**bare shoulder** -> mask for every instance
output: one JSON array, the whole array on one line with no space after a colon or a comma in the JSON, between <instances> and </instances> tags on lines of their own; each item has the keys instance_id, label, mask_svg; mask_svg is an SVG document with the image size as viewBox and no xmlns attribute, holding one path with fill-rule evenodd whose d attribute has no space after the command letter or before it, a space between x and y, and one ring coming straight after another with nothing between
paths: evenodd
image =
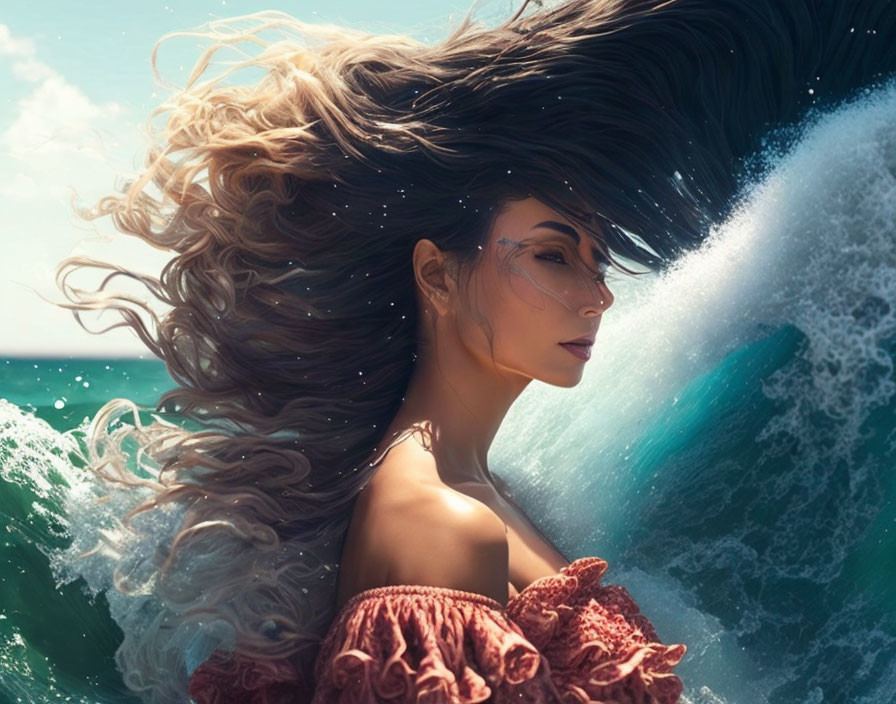
<instances>
[{"instance_id":1,"label":"bare shoulder","mask_svg":"<svg viewBox=\"0 0 896 704\"><path fill-rule=\"evenodd\" d=\"M396 584L419 584L450 588L483 594L504 604L508 596L508 545L505 524L488 506L441 483L433 467L428 466L425 458L397 452L388 464L384 463L359 497L349 538L354 541L354 562L359 568L359 577L366 568L367 577L355 582L366 588Z\"/></svg>"},{"instance_id":2,"label":"bare shoulder","mask_svg":"<svg viewBox=\"0 0 896 704\"><path fill-rule=\"evenodd\" d=\"M507 599L508 569L509 552L505 526L497 515L480 502L445 486L421 486L414 496L398 504L397 509L381 525L388 546L389 582L397 584L424 584L480 593L504 603Z\"/></svg>"}]
</instances>

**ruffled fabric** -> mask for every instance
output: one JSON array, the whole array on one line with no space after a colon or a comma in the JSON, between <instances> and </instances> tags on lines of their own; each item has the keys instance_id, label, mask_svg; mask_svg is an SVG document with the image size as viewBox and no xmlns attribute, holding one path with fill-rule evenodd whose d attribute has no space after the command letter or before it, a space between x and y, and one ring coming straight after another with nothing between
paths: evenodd
<instances>
[{"instance_id":1,"label":"ruffled fabric","mask_svg":"<svg viewBox=\"0 0 896 704\"><path fill-rule=\"evenodd\" d=\"M584 704L594 702L621 704L675 704L683 690L681 680L669 671L682 659L686 651L685 644L664 645L660 643L652 625L642 613L625 588L617 585L601 585L600 580L607 568L607 562L596 557L584 557L574 561L555 575L538 579L508 601L505 613L523 632L531 644L550 661L552 679L560 691L564 704Z\"/></svg>"},{"instance_id":2,"label":"ruffled fabric","mask_svg":"<svg viewBox=\"0 0 896 704\"><path fill-rule=\"evenodd\" d=\"M683 687L680 679L669 671L683 658L686 646L660 644L654 628L622 586L599 584L608 564L595 556L577 559L557 574L537 580L508 600L507 607L481 594L434 586L398 585L369 589L349 599L334 619L315 660L313 693L289 660L259 661L218 651L192 674L189 692L197 704L442 704L665 704L677 703Z\"/></svg>"},{"instance_id":3,"label":"ruffled fabric","mask_svg":"<svg viewBox=\"0 0 896 704\"><path fill-rule=\"evenodd\" d=\"M322 645L315 664L316 687L312 704L367 704L385 702L424 704L476 704L482 702L544 704L560 703L559 694L550 677L550 664L505 615L501 603L480 594L447 588L416 585L394 585L367 590L352 597L339 612Z\"/></svg>"},{"instance_id":4,"label":"ruffled fabric","mask_svg":"<svg viewBox=\"0 0 896 704\"><path fill-rule=\"evenodd\" d=\"M189 682L189 693L195 704L307 704L311 698L311 691L296 667L288 659L268 660L251 659L238 653L230 653L218 650L192 673Z\"/></svg>"}]
</instances>

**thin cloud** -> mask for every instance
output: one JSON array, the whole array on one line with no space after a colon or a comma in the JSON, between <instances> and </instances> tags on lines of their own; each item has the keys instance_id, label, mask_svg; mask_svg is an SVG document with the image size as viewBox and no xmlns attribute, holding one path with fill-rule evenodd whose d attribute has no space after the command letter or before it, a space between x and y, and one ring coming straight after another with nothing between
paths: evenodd
<instances>
[{"instance_id":1,"label":"thin cloud","mask_svg":"<svg viewBox=\"0 0 896 704\"><path fill-rule=\"evenodd\" d=\"M0 135L0 149L13 158L8 162L15 170L1 169L0 174L5 182L17 185L0 189L0 195L15 199L62 196L73 174L78 174L78 181L83 183L84 170L92 170L87 162L92 161L108 165L108 147L116 147L114 133L125 129L133 135L133 127L119 123L125 108L115 102L95 103L78 87L37 57L35 44L31 39L14 36L6 25L0 24L0 54L13 58L11 70L14 77L33 85L32 89L17 101L11 124ZM108 179L108 170L102 169L103 177Z\"/></svg>"},{"instance_id":2,"label":"thin cloud","mask_svg":"<svg viewBox=\"0 0 896 704\"><path fill-rule=\"evenodd\" d=\"M0 298L17 302L0 310L0 328L17 332L4 338L0 354L72 353L136 353L144 348L127 331L115 330L99 337L83 332L69 313L47 303L39 295L55 301L61 298L54 282L55 268L60 260L75 253L115 261L135 270L152 265L155 259L145 246L135 253L119 238L105 237L101 223L86 223L76 217L69 202L74 192L82 205L93 205L98 197L113 192L117 178L133 169L134 154L144 150L142 132L128 117L124 108L115 101L100 103L38 56L39 46L29 38L15 36L6 25L0 24L0 70L20 82L21 93L17 100L7 102L8 118L0 135L0 233L4 240L4 257L0 259Z\"/></svg>"},{"instance_id":3,"label":"thin cloud","mask_svg":"<svg viewBox=\"0 0 896 704\"><path fill-rule=\"evenodd\" d=\"M5 55L31 57L36 53L34 44L30 39L13 37L7 25L0 23L0 55Z\"/></svg>"},{"instance_id":4,"label":"thin cloud","mask_svg":"<svg viewBox=\"0 0 896 704\"><path fill-rule=\"evenodd\" d=\"M101 141L96 133L97 126L109 119L116 117L124 111L117 103L112 102L101 105L92 102L80 89L38 62L34 62L35 66L42 67L47 77L40 81L32 92L19 101L17 115L13 122L0 136L0 141L11 156L23 160L30 160L37 156L62 152L70 152L94 158L104 158Z\"/></svg>"}]
</instances>

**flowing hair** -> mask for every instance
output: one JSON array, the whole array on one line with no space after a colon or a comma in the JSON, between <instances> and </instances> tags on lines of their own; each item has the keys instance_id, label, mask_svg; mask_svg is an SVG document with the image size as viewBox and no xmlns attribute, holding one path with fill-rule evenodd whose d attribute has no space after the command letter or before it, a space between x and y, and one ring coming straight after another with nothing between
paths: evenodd
<instances>
[{"instance_id":1,"label":"flowing hair","mask_svg":"<svg viewBox=\"0 0 896 704\"><path fill-rule=\"evenodd\" d=\"M156 111L166 124L152 142L144 172L118 194L104 197L85 217L110 217L117 229L174 255L157 277L79 256L61 261L56 278L78 320L78 310L114 309L167 369L178 386L161 394L155 411L176 413L195 428L161 419L144 425L131 401L114 398L97 411L88 431L86 465L109 487L133 489L142 499L123 520L129 530L104 536L106 552L115 555L115 587L151 599L139 627L127 628L116 659L129 687L151 702L186 701L189 671L215 649L233 650L260 660L291 659L309 683L318 646L334 616L337 567L354 500L384 451L382 434L402 402L416 359L419 323L411 256L415 242L424 236L454 256L469 276L497 214L508 201L533 195L578 225L621 271L656 270L702 240L710 224L733 207L737 159L755 148L760 131L810 106L802 91L755 76L731 47L807 75L844 58L839 46L824 44L823 21L808 11L809 0L788 3L679 0L573 0L522 15L528 0L512 18L490 28L472 21L472 10L446 38L431 46L401 35L376 35L332 25L311 25L274 11L215 23L192 35L211 40L183 87ZM104 290L111 277L134 277L170 310L161 317L136 297ZM856 64L831 97L869 78L893 51L882 47L875 61ZM94 292L74 288L66 278L82 267L111 272ZM885 3L867 1L837 20L840 24L878 18ZM164 516L171 531L138 531L130 521L143 513ZM242 57L216 76L207 75L218 53L235 49ZM139 447L136 471L127 466L126 440ZM261 70L261 78L242 85L236 78L241 69ZM743 110L737 121L722 120L722 104ZM793 25L803 28L803 44L785 38ZM130 411L134 424L119 422Z\"/></svg>"}]
</instances>

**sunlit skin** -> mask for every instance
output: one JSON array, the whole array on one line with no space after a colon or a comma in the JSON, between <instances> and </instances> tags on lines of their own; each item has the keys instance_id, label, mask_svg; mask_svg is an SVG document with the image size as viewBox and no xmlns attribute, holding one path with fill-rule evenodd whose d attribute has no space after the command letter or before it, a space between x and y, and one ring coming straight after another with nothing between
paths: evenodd
<instances>
[{"instance_id":1,"label":"sunlit skin","mask_svg":"<svg viewBox=\"0 0 896 704\"><path fill-rule=\"evenodd\" d=\"M468 305L458 286L451 257L426 238L417 242L412 256L421 313L419 354L404 402L384 436L385 445L396 434L416 425L430 428L431 438L425 441L435 459L441 481L450 486L468 483L493 483L487 467L487 452L510 406L533 379L565 388L579 384L586 362L558 344L582 337L595 338L603 314L615 299L600 274L602 268L591 240L582 233L577 244L571 236L548 227L533 227L545 221L559 222L575 230L568 219L533 197L513 202L496 220L482 258L472 273L467 294L473 305ZM493 330L493 359L486 334L476 320L477 311Z\"/></svg>"}]
</instances>

